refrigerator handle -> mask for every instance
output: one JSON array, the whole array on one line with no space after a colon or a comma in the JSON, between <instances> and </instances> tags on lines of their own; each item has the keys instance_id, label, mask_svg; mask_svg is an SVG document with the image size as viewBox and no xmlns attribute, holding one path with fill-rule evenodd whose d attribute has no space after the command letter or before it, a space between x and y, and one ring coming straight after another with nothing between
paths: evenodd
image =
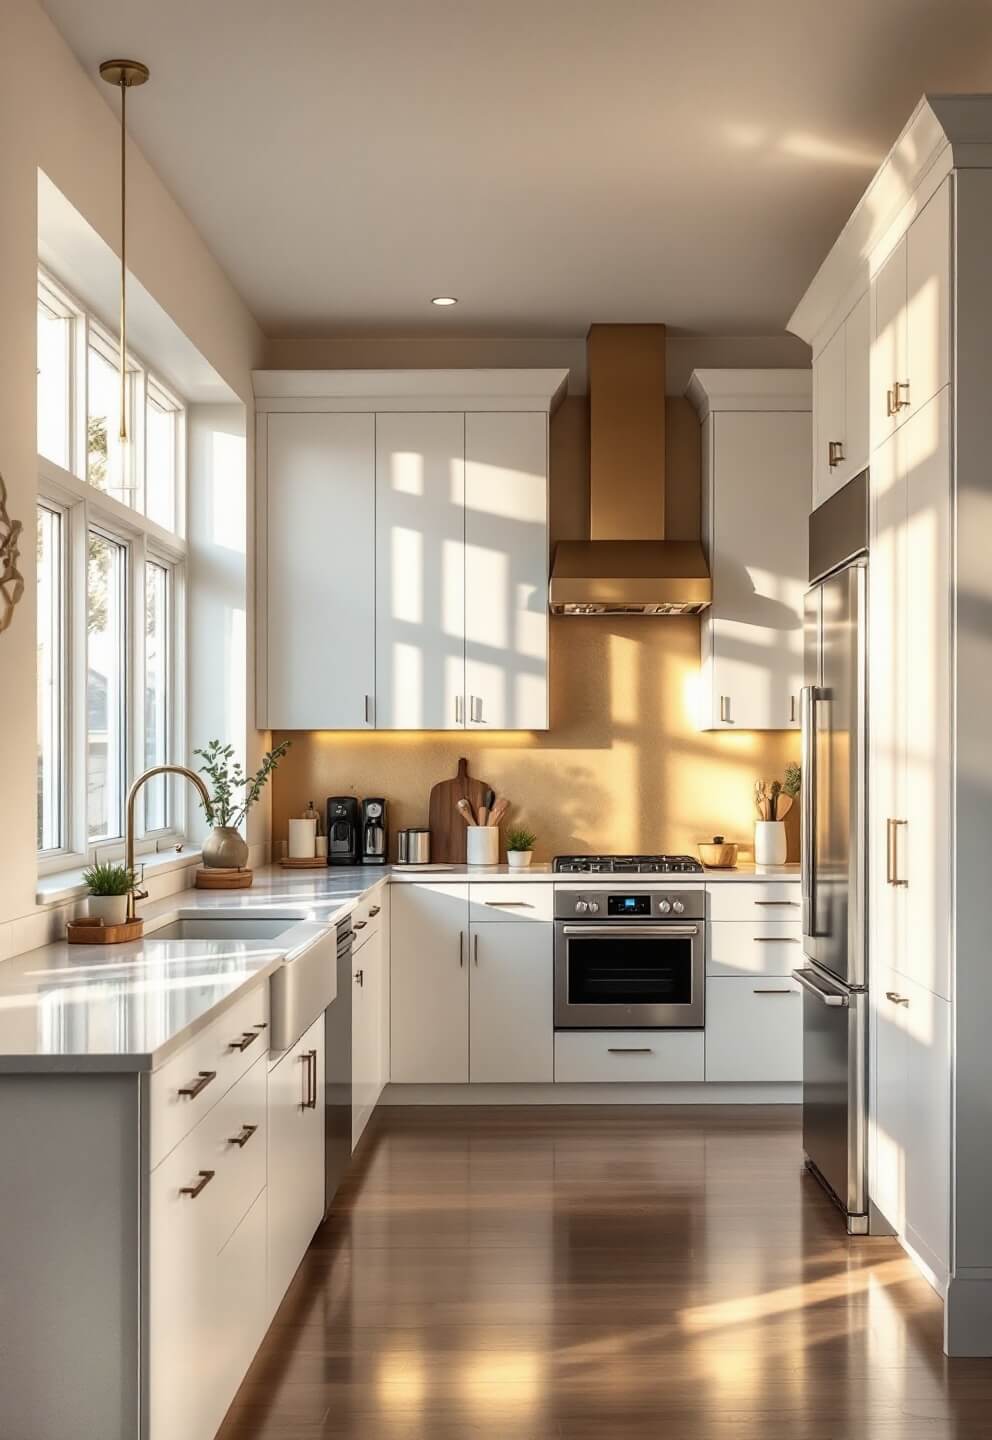
<instances>
[{"instance_id":1,"label":"refrigerator handle","mask_svg":"<svg viewBox=\"0 0 992 1440\"><path fill-rule=\"evenodd\" d=\"M801 750L802 768L801 839L801 888L803 931L804 942L812 940L816 934L816 861L815 850L816 828L816 757L815 714L816 688L811 686L804 686L801 692Z\"/></svg>"}]
</instances>

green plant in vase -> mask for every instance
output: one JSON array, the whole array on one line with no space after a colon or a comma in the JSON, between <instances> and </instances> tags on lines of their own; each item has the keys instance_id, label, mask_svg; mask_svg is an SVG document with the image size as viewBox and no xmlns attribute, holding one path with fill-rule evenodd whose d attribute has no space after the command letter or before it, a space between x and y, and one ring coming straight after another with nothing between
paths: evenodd
<instances>
[{"instance_id":1,"label":"green plant in vase","mask_svg":"<svg viewBox=\"0 0 992 1440\"><path fill-rule=\"evenodd\" d=\"M203 864L209 868L244 869L249 857L249 847L240 833L240 827L291 744L288 740L266 753L257 771L252 775L246 774L231 745L213 739L204 747L196 749L194 753L201 758L200 772L206 776L211 793L210 808L204 807L207 819L214 827L202 846Z\"/></svg>"}]
</instances>

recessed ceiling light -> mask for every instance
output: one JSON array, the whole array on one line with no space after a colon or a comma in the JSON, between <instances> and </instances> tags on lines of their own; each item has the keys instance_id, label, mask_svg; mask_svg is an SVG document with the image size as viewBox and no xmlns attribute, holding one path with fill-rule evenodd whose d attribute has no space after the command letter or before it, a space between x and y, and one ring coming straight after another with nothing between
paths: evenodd
<instances>
[{"instance_id":1,"label":"recessed ceiling light","mask_svg":"<svg viewBox=\"0 0 992 1440\"><path fill-rule=\"evenodd\" d=\"M458 302L457 297L445 296L432 297L431 303L436 306L442 307L455 306Z\"/></svg>"}]
</instances>

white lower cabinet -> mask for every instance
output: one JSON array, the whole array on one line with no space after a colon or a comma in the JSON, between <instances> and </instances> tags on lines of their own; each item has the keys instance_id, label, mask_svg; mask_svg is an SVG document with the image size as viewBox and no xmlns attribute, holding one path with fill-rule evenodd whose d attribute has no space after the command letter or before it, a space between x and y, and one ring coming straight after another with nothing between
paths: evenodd
<instances>
[{"instance_id":1,"label":"white lower cabinet","mask_svg":"<svg viewBox=\"0 0 992 1440\"><path fill-rule=\"evenodd\" d=\"M555 1032L555 1083L644 1082L701 1082L704 1078L704 1036L702 1030L594 1031L575 1031Z\"/></svg>"},{"instance_id":2,"label":"white lower cabinet","mask_svg":"<svg viewBox=\"0 0 992 1440\"><path fill-rule=\"evenodd\" d=\"M553 925L544 921L520 924L498 921L473 925L471 932L470 1015L470 1080L474 1083L552 1082L554 1078L553 1017Z\"/></svg>"},{"instance_id":3,"label":"white lower cabinet","mask_svg":"<svg viewBox=\"0 0 992 1440\"><path fill-rule=\"evenodd\" d=\"M268 1312L274 1314L324 1213L325 1174L324 1167L324 1018L322 1014L268 1074Z\"/></svg>"},{"instance_id":4,"label":"white lower cabinet","mask_svg":"<svg viewBox=\"0 0 992 1440\"><path fill-rule=\"evenodd\" d=\"M750 977L722 977L708 978L706 983L705 1076L707 1081L736 1082L796 1082L802 1079L802 1007L800 986L792 978L768 976Z\"/></svg>"},{"instance_id":5,"label":"white lower cabinet","mask_svg":"<svg viewBox=\"0 0 992 1440\"><path fill-rule=\"evenodd\" d=\"M950 1008L947 1001L890 968L880 972L872 996L873 1014L874 1104L869 1193L875 1204L928 1269L940 1287L946 1281L949 1259L950 1070Z\"/></svg>"},{"instance_id":6,"label":"white lower cabinet","mask_svg":"<svg viewBox=\"0 0 992 1440\"><path fill-rule=\"evenodd\" d=\"M383 950L384 932L380 927L353 952L352 975L352 1147L357 1146L379 1099L383 1085L383 1011L385 1006Z\"/></svg>"},{"instance_id":7,"label":"white lower cabinet","mask_svg":"<svg viewBox=\"0 0 992 1440\"><path fill-rule=\"evenodd\" d=\"M488 919L470 923L468 885L418 884L395 885L391 899L390 982L391 1040L390 1080L395 1083L477 1083L550 1082L553 1078L553 925L539 920L516 922L520 910L483 909L487 896L475 896L473 902Z\"/></svg>"},{"instance_id":8,"label":"white lower cabinet","mask_svg":"<svg viewBox=\"0 0 992 1440\"><path fill-rule=\"evenodd\" d=\"M266 1062L262 1056L155 1170L149 1179L149 1423L151 1440L211 1440L255 1352L268 1318L265 1287L266 1243L264 1222L266 1175Z\"/></svg>"},{"instance_id":9,"label":"white lower cabinet","mask_svg":"<svg viewBox=\"0 0 992 1440\"><path fill-rule=\"evenodd\" d=\"M409 883L395 886L391 899L390 961L391 1011L391 1081L401 1083L463 1083L469 1080L468 1033L468 887L464 884Z\"/></svg>"}]
</instances>

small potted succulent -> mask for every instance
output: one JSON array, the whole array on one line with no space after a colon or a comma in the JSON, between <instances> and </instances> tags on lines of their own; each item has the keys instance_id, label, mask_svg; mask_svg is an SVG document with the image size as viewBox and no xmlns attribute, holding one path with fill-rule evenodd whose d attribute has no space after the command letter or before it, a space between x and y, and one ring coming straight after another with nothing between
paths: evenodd
<instances>
[{"instance_id":1,"label":"small potted succulent","mask_svg":"<svg viewBox=\"0 0 992 1440\"><path fill-rule=\"evenodd\" d=\"M525 868L531 864L536 837L534 833L523 827L515 827L509 831L506 843L508 865L512 868Z\"/></svg>"},{"instance_id":2,"label":"small potted succulent","mask_svg":"<svg viewBox=\"0 0 992 1440\"><path fill-rule=\"evenodd\" d=\"M83 879L89 890L87 905L88 916L107 926L123 924L126 920L128 895L135 883L135 874L122 863L94 864L83 872Z\"/></svg>"}]
</instances>

